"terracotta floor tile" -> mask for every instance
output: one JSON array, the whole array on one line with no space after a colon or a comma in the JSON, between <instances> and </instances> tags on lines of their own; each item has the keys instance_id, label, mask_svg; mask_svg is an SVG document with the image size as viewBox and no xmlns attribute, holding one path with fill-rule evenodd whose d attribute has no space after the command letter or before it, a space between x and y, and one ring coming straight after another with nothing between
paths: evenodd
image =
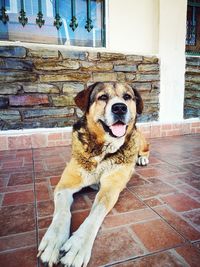
<instances>
[{"instance_id":1,"label":"terracotta floor tile","mask_svg":"<svg viewBox=\"0 0 200 267\"><path fill-rule=\"evenodd\" d=\"M200 252L195 246L191 245L186 245L181 247L176 249L176 250L185 260L191 267L199 267L200 259Z\"/></svg>"},{"instance_id":2,"label":"terracotta floor tile","mask_svg":"<svg viewBox=\"0 0 200 267\"><path fill-rule=\"evenodd\" d=\"M41 201L37 203L38 218L39 217L43 217L52 215L54 211L54 201L52 200L48 200L44 201Z\"/></svg>"},{"instance_id":3,"label":"terracotta floor tile","mask_svg":"<svg viewBox=\"0 0 200 267\"><path fill-rule=\"evenodd\" d=\"M89 266L94 267L109 265L116 261L126 261L115 266L143 266L158 267L174 266L198 266L200 249L199 241L200 225L200 175L199 171L200 165L200 135L154 139L150 140L151 148L150 165L144 168L136 166L135 173L127 185L127 189L123 191L116 206L106 217L98 234L92 254L92 259ZM35 216L37 213L38 233L40 240L52 220L53 208L53 189L61 177L66 162L70 160L71 146L67 147L57 147L7 151L0 151L0 202L10 206L2 206L0 212L0 225L5 226L0 228L0 266L11 267L36 266L36 251L28 246L36 246L36 220ZM87 188L75 195L75 200L71 210L73 210L71 232L75 231L88 215L97 192ZM36 188L37 212L35 213L34 204L34 193L34 178ZM194 245L189 247L179 233L188 240L195 241ZM151 252L157 252L152 256L145 255L144 246ZM157 253L161 249L170 249L161 253ZM33 203L27 204L19 204L30 201ZM178 244L181 248L173 250ZM127 261L130 257L134 260ZM29 254L29 260L25 259ZM33 159L35 164L33 170ZM142 258L133 259L138 256ZM161 220L161 216L165 221Z\"/></svg>"},{"instance_id":4,"label":"terracotta floor tile","mask_svg":"<svg viewBox=\"0 0 200 267\"><path fill-rule=\"evenodd\" d=\"M126 212L131 211L138 209L142 209L146 207L145 206L144 203L143 203L131 193L126 189L120 194L120 195L118 200L114 208L115 208L116 211L120 213L122 212Z\"/></svg>"},{"instance_id":5,"label":"terracotta floor tile","mask_svg":"<svg viewBox=\"0 0 200 267\"><path fill-rule=\"evenodd\" d=\"M165 183L161 182L160 182L155 185L156 184L147 184L139 186L130 187L130 190L134 192L134 193L142 198L148 198L153 197L164 194L168 194L171 193L176 192L176 189L170 186Z\"/></svg>"},{"instance_id":6,"label":"terracotta floor tile","mask_svg":"<svg viewBox=\"0 0 200 267\"><path fill-rule=\"evenodd\" d=\"M3 201L3 206L14 205L18 204L33 203L34 201L34 193L31 189L31 191L11 192L13 193L5 193Z\"/></svg>"},{"instance_id":7,"label":"terracotta floor tile","mask_svg":"<svg viewBox=\"0 0 200 267\"><path fill-rule=\"evenodd\" d=\"M148 183L145 179L141 178L141 177L137 172L134 174L133 175L127 184L127 187L133 186L137 186L142 185Z\"/></svg>"},{"instance_id":8,"label":"terracotta floor tile","mask_svg":"<svg viewBox=\"0 0 200 267\"><path fill-rule=\"evenodd\" d=\"M6 235L21 233L35 230L35 216L34 205L32 204L24 204L22 205L14 206L2 207L0 210L0 225L2 226L3 225L4 227L0 227L0 236L8 236Z\"/></svg>"},{"instance_id":9,"label":"terracotta floor tile","mask_svg":"<svg viewBox=\"0 0 200 267\"><path fill-rule=\"evenodd\" d=\"M174 186L181 185L184 183L182 179L182 176L187 175L184 173L178 173L171 175L172 174L167 174L169 175L159 177L160 180Z\"/></svg>"},{"instance_id":10,"label":"terracotta floor tile","mask_svg":"<svg viewBox=\"0 0 200 267\"><path fill-rule=\"evenodd\" d=\"M166 171L161 170L154 166L155 167L148 167L148 166L144 168L137 169L137 173L141 175L141 176L146 178L153 177L158 177L164 175L166 175Z\"/></svg>"},{"instance_id":11,"label":"terracotta floor tile","mask_svg":"<svg viewBox=\"0 0 200 267\"><path fill-rule=\"evenodd\" d=\"M184 184L180 185L176 187L181 190L181 191L189 196L193 197L194 198L199 198L200 196L200 191L188 185Z\"/></svg>"},{"instance_id":12,"label":"terracotta floor tile","mask_svg":"<svg viewBox=\"0 0 200 267\"><path fill-rule=\"evenodd\" d=\"M10 174L8 173L3 173L5 174L1 173L0 182L0 188L3 187L7 186L10 176Z\"/></svg>"},{"instance_id":13,"label":"terracotta floor tile","mask_svg":"<svg viewBox=\"0 0 200 267\"><path fill-rule=\"evenodd\" d=\"M192 244L200 251L200 241L196 242Z\"/></svg>"},{"instance_id":14,"label":"terracotta floor tile","mask_svg":"<svg viewBox=\"0 0 200 267\"><path fill-rule=\"evenodd\" d=\"M36 231L31 231L33 232L29 232L12 235L7 236L3 237L0 237L0 251L2 252L8 250L14 249L22 247L30 246L34 246L36 243Z\"/></svg>"},{"instance_id":15,"label":"terracotta floor tile","mask_svg":"<svg viewBox=\"0 0 200 267\"><path fill-rule=\"evenodd\" d=\"M155 198L149 198L151 199L144 200L144 203L151 207L153 207L158 206L163 204L159 199Z\"/></svg>"},{"instance_id":16,"label":"terracotta floor tile","mask_svg":"<svg viewBox=\"0 0 200 267\"><path fill-rule=\"evenodd\" d=\"M49 217L44 217L38 218L38 228L41 229L47 229L50 225L52 221L53 216L52 218L52 216L47 216Z\"/></svg>"},{"instance_id":17,"label":"terracotta floor tile","mask_svg":"<svg viewBox=\"0 0 200 267\"><path fill-rule=\"evenodd\" d=\"M182 193L178 193L171 195L162 197L161 199L169 205L176 211L181 212L190 210L198 208L200 208L200 203L194 200L186 195Z\"/></svg>"},{"instance_id":18,"label":"terracotta floor tile","mask_svg":"<svg viewBox=\"0 0 200 267\"><path fill-rule=\"evenodd\" d=\"M183 213L182 216L192 223L197 229L199 229L200 232L200 209L196 209L198 210L194 210L187 212Z\"/></svg>"},{"instance_id":19,"label":"terracotta floor tile","mask_svg":"<svg viewBox=\"0 0 200 267\"><path fill-rule=\"evenodd\" d=\"M47 230L48 229L38 229L38 247L39 245L39 244L45 234Z\"/></svg>"},{"instance_id":20,"label":"terracotta floor tile","mask_svg":"<svg viewBox=\"0 0 200 267\"><path fill-rule=\"evenodd\" d=\"M5 161L2 163L2 167L3 171L5 169L7 170L12 169L16 169L22 167L23 167L23 161L22 157L21 159L14 158L16 159L10 159L9 161Z\"/></svg>"},{"instance_id":21,"label":"terracotta floor tile","mask_svg":"<svg viewBox=\"0 0 200 267\"><path fill-rule=\"evenodd\" d=\"M3 198L4 195L2 194L0 194L0 208L2 206Z\"/></svg>"},{"instance_id":22,"label":"terracotta floor tile","mask_svg":"<svg viewBox=\"0 0 200 267\"><path fill-rule=\"evenodd\" d=\"M197 175L199 175L199 167L197 163L197 165L194 163L190 163L188 164L184 164L180 165L181 167L187 170L189 170L193 173Z\"/></svg>"},{"instance_id":23,"label":"terracotta floor tile","mask_svg":"<svg viewBox=\"0 0 200 267\"><path fill-rule=\"evenodd\" d=\"M26 159L26 158L30 158L31 157L32 159L32 150L28 149L21 149L19 150L15 150L16 155L17 159L18 157L22 157ZM8 152L11 153L9 154L13 155L13 150L12 150Z\"/></svg>"},{"instance_id":24,"label":"terracotta floor tile","mask_svg":"<svg viewBox=\"0 0 200 267\"><path fill-rule=\"evenodd\" d=\"M199 190L200 190L200 176L198 175L196 175L190 172L188 172L187 175L186 175L182 177L182 181Z\"/></svg>"},{"instance_id":25,"label":"terracotta floor tile","mask_svg":"<svg viewBox=\"0 0 200 267\"><path fill-rule=\"evenodd\" d=\"M80 211L76 212L78 211L72 213L71 224L71 231L72 233L77 230L79 226L80 226L89 214L90 212L90 210L83 210L85 211Z\"/></svg>"},{"instance_id":26,"label":"terracotta floor tile","mask_svg":"<svg viewBox=\"0 0 200 267\"><path fill-rule=\"evenodd\" d=\"M12 186L19 185L29 184L33 183L33 173L31 172L26 173L22 172L18 173L12 173L10 176L9 183L8 181L8 186Z\"/></svg>"},{"instance_id":27,"label":"terracotta floor tile","mask_svg":"<svg viewBox=\"0 0 200 267\"><path fill-rule=\"evenodd\" d=\"M149 162L150 165L159 164L163 163L163 161L156 157L151 155L150 153Z\"/></svg>"},{"instance_id":28,"label":"terracotta floor tile","mask_svg":"<svg viewBox=\"0 0 200 267\"><path fill-rule=\"evenodd\" d=\"M92 252L92 256L89 264L88 267L96 267L111 263L120 260L126 259L127 257L131 257L141 255L144 253L143 251L137 243L133 239L129 232L128 232L126 228L118 228L120 229L103 232L102 232L98 235L94 243L93 251Z\"/></svg>"},{"instance_id":29,"label":"terracotta floor tile","mask_svg":"<svg viewBox=\"0 0 200 267\"><path fill-rule=\"evenodd\" d=\"M36 197L37 201L48 200L53 199L53 190L52 192L50 186L48 182L42 182L40 183L36 183L35 187L36 189Z\"/></svg>"},{"instance_id":30,"label":"terracotta floor tile","mask_svg":"<svg viewBox=\"0 0 200 267\"><path fill-rule=\"evenodd\" d=\"M84 198L84 196L82 194L78 193L74 195L74 200L72 204L71 209L72 211L83 210L88 209L89 207L89 206Z\"/></svg>"},{"instance_id":31,"label":"terracotta floor tile","mask_svg":"<svg viewBox=\"0 0 200 267\"><path fill-rule=\"evenodd\" d=\"M144 245L150 252L157 251L173 247L182 244L180 243L184 243L184 239L180 237L180 235L176 232L167 224L161 220L152 220L152 221L141 223L134 225L131 227L132 229L137 235Z\"/></svg>"},{"instance_id":32,"label":"terracotta floor tile","mask_svg":"<svg viewBox=\"0 0 200 267\"><path fill-rule=\"evenodd\" d=\"M174 212L173 212L166 207L155 207L154 210L161 216L173 227L181 234L187 239L192 240L190 241L199 240L200 238L200 231L198 231L190 224L184 220ZM199 216L200 218L200 215Z\"/></svg>"},{"instance_id":33,"label":"terracotta floor tile","mask_svg":"<svg viewBox=\"0 0 200 267\"><path fill-rule=\"evenodd\" d=\"M44 161L46 168L47 169L58 169L63 168L63 171L66 166L66 160L64 160L61 158L56 157L54 158L49 158L45 159L45 163Z\"/></svg>"},{"instance_id":34,"label":"terracotta floor tile","mask_svg":"<svg viewBox=\"0 0 200 267\"><path fill-rule=\"evenodd\" d=\"M44 180L48 179L48 180L53 176L59 176L61 177L63 170L64 169L59 170L57 169L53 169L51 170L35 171L35 176L36 182L38 179L42 179Z\"/></svg>"},{"instance_id":35,"label":"terracotta floor tile","mask_svg":"<svg viewBox=\"0 0 200 267\"><path fill-rule=\"evenodd\" d=\"M90 189L92 190L90 190L89 188L90 191L86 193L86 194L90 201L91 206L94 201L97 194L97 191L95 190Z\"/></svg>"},{"instance_id":36,"label":"terracotta floor tile","mask_svg":"<svg viewBox=\"0 0 200 267\"><path fill-rule=\"evenodd\" d=\"M130 212L118 214L110 215L106 217L103 223L103 227L107 228L111 228L124 225L133 224L143 221L154 219L158 219L158 215L151 210L152 209L146 208L145 209L137 210Z\"/></svg>"},{"instance_id":37,"label":"terracotta floor tile","mask_svg":"<svg viewBox=\"0 0 200 267\"><path fill-rule=\"evenodd\" d=\"M27 266L28 267L36 267L37 265L36 248L34 247L30 247L32 248L28 248L20 249L16 250L0 254L0 266L5 267L23 267Z\"/></svg>"},{"instance_id":38,"label":"terracotta floor tile","mask_svg":"<svg viewBox=\"0 0 200 267\"><path fill-rule=\"evenodd\" d=\"M56 186L58 183L61 177L62 176L54 176L50 177L50 180L51 186Z\"/></svg>"},{"instance_id":39,"label":"terracotta floor tile","mask_svg":"<svg viewBox=\"0 0 200 267\"><path fill-rule=\"evenodd\" d=\"M160 253L158 253L154 255L150 255L136 259L130 260L126 262L121 263L112 265L112 266L117 267L168 267L166 266L175 267L181 267L186 266L186 262L181 258L176 255L172 250L169 251Z\"/></svg>"},{"instance_id":40,"label":"terracotta floor tile","mask_svg":"<svg viewBox=\"0 0 200 267\"><path fill-rule=\"evenodd\" d=\"M4 193L8 192L12 192L27 191L33 191L34 189L34 184L25 184L21 185L9 186L2 187L0 188L0 192Z\"/></svg>"}]
</instances>

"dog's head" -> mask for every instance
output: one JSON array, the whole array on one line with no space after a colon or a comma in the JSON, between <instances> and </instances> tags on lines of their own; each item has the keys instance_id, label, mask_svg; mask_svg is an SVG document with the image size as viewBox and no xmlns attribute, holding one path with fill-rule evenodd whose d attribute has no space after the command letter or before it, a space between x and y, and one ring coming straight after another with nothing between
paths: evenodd
<instances>
[{"instance_id":1,"label":"dog's head","mask_svg":"<svg viewBox=\"0 0 200 267\"><path fill-rule=\"evenodd\" d=\"M119 138L125 136L129 128L134 125L136 118L137 113L141 115L143 108L143 102L141 97L139 93L134 89L128 85L123 83L117 83L107 82L105 83L99 82L90 86L85 90L81 91L75 98L75 102L80 109L86 113L87 120L91 121L99 127L104 128L102 129L112 137Z\"/></svg>"}]
</instances>

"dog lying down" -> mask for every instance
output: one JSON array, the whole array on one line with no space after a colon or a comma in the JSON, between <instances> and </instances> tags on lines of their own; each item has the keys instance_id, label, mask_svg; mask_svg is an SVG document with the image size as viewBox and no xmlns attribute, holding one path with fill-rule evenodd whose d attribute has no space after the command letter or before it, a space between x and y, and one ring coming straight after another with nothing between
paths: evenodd
<instances>
[{"instance_id":1,"label":"dog lying down","mask_svg":"<svg viewBox=\"0 0 200 267\"><path fill-rule=\"evenodd\" d=\"M142 114L143 104L140 94L137 91L126 84L109 82L105 83L98 82L90 86L85 90L81 91L75 98L75 103L84 113L83 117L73 126L72 143L72 156L71 160L67 165L55 190L54 196L55 208L52 222L42 240L39 246L39 250L38 254L45 266L52 266L60 261L63 265L67 267L71 266L76 267L87 266L91 256L92 247L96 236L101 225L105 217L113 207L117 201L120 193L125 187L130 178L133 173L135 164L142 165L148 165L149 145L145 139L135 126L137 114ZM75 233L70 238L70 226L71 218L70 207L73 201L73 194L79 191L84 187L90 186L96 184L100 184L100 188L95 199L89 215Z\"/></svg>"}]
</instances>

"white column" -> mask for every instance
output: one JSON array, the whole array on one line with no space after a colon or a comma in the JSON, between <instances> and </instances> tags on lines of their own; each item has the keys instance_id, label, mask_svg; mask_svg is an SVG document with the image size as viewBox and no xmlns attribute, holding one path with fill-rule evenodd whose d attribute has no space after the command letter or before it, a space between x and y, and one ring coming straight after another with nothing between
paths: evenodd
<instances>
[{"instance_id":1,"label":"white column","mask_svg":"<svg viewBox=\"0 0 200 267\"><path fill-rule=\"evenodd\" d=\"M187 0L160 0L160 13L159 36L159 55L161 62L161 76L160 91L161 89L160 98L160 116L159 118L160 122L177 122L183 120L184 87L185 77L184 78L185 68L185 47L186 25Z\"/></svg>"}]
</instances>

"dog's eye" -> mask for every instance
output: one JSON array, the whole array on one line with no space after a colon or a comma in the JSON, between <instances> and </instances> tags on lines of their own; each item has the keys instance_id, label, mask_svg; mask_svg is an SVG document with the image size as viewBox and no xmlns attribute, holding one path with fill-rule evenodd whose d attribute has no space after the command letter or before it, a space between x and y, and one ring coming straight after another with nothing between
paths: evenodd
<instances>
[{"instance_id":1,"label":"dog's eye","mask_svg":"<svg viewBox=\"0 0 200 267\"><path fill-rule=\"evenodd\" d=\"M108 99L108 95L106 94L104 94L100 96L99 95L98 100L104 101L107 101Z\"/></svg>"},{"instance_id":2,"label":"dog's eye","mask_svg":"<svg viewBox=\"0 0 200 267\"><path fill-rule=\"evenodd\" d=\"M129 94L124 94L124 97L123 95L124 100L128 100L132 99L132 96Z\"/></svg>"}]
</instances>

